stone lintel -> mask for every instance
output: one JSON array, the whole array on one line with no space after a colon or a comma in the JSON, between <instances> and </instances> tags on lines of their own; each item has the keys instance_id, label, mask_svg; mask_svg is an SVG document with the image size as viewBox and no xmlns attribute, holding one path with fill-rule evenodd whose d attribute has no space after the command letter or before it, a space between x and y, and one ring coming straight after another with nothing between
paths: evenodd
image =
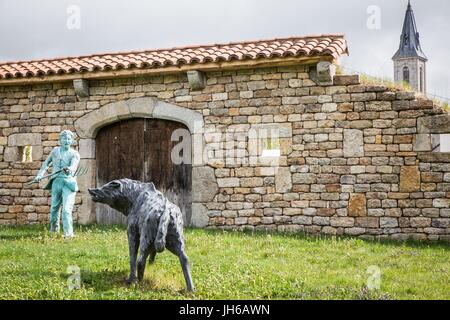
<instances>
[{"instance_id":1,"label":"stone lintel","mask_svg":"<svg viewBox=\"0 0 450 320\"><path fill-rule=\"evenodd\" d=\"M450 163L450 153L434 153L428 152L430 153L426 153L420 154L418 156L419 161L420 159L420 162L427 163Z\"/></svg>"},{"instance_id":2,"label":"stone lintel","mask_svg":"<svg viewBox=\"0 0 450 320\"><path fill-rule=\"evenodd\" d=\"M42 143L41 138L41 134L39 133L17 133L9 135L8 140L8 146L29 146L27 145L34 146L41 145Z\"/></svg>"}]
</instances>

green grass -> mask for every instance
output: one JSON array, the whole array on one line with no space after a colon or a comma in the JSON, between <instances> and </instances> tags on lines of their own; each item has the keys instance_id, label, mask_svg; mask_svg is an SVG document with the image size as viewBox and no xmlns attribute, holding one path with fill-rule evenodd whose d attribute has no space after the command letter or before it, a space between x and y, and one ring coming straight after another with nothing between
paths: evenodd
<instances>
[{"instance_id":1,"label":"green grass","mask_svg":"<svg viewBox=\"0 0 450 320\"><path fill-rule=\"evenodd\" d=\"M77 238L69 240L51 236L46 232L46 226L39 226L0 227L0 299L450 299L450 246L446 243L424 243L370 242L352 238L310 237L299 235L210 231L194 229L186 229L187 251L191 261L193 279L198 291L190 294L184 290L184 282L178 260L175 256L167 252L158 255L155 264L147 266L144 282L127 287L123 281L128 271L128 253L125 227L76 227ZM367 290L368 266L378 266L382 272L380 290ZM81 271L81 289L69 290L67 282L67 266L78 266Z\"/></svg>"}]
</instances>

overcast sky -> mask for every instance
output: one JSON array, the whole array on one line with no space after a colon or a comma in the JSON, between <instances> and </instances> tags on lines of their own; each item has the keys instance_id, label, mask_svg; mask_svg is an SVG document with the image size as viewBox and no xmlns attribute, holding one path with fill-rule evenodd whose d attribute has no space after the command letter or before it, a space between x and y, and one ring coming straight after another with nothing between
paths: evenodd
<instances>
[{"instance_id":1,"label":"overcast sky","mask_svg":"<svg viewBox=\"0 0 450 320\"><path fill-rule=\"evenodd\" d=\"M74 56L96 53L159 48L197 44L204 44L328 33L345 33L349 46L350 56L342 59L341 63L349 69L381 77L393 78L393 66L391 58L398 48L400 33L408 0L228 0L224 1L210 0L18 0L0 0L0 61L27 60L63 56ZM428 57L428 92L450 98L450 0L412 0L416 20L421 37L422 49ZM81 20L75 20L79 9ZM379 7L379 24L376 18Z\"/></svg>"}]
</instances>

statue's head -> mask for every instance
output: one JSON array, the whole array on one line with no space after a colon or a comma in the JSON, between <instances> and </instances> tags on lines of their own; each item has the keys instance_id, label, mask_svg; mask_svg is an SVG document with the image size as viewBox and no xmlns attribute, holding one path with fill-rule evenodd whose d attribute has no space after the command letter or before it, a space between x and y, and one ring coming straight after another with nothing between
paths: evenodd
<instances>
[{"instance_id":1,"label":"statue's head","mask_svg":"<svg viewBox=\"0 0 450 320\"><path fill-rule=\"evenodd\" d=\"M68 147L74 143L75 137L73 133L69 130L65 130L61 132L59 136L59 139L61 146Z\"/></svg>"}]
</instances>

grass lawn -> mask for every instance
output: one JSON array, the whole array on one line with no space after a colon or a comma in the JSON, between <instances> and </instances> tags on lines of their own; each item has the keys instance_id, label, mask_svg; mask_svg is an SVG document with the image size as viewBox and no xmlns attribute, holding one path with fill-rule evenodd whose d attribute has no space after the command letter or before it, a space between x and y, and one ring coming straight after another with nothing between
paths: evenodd
<instances>
[{"instance_id":1,"label":"grass lawn","mask_svg":"<svg viewBox=\"0 0 450 320\"><path fill-rule=\"evenodd\" d=\"M46 232L46 226L0 227L0 299L450 299L450 247L448 243L420 243L372 242L347 238L311 237L300 235L230 232L186 229L187 252L190 257L193 279L197 289L196 293L188 293L184 291L185 284L177 257L166 251L158 255L155 264L147 266L145 280L140 284L126 285L123 281L129 270L126 231L124 227L93 226L76 228L77 238L69 240L51 236ZM73 290L68 289L67 266L78 266L81 271L81 288ZM377 266L381 272L380 290L368 290L366 286L368 278L374 275L370 266Z\"/></svg>"}]
</instances>

